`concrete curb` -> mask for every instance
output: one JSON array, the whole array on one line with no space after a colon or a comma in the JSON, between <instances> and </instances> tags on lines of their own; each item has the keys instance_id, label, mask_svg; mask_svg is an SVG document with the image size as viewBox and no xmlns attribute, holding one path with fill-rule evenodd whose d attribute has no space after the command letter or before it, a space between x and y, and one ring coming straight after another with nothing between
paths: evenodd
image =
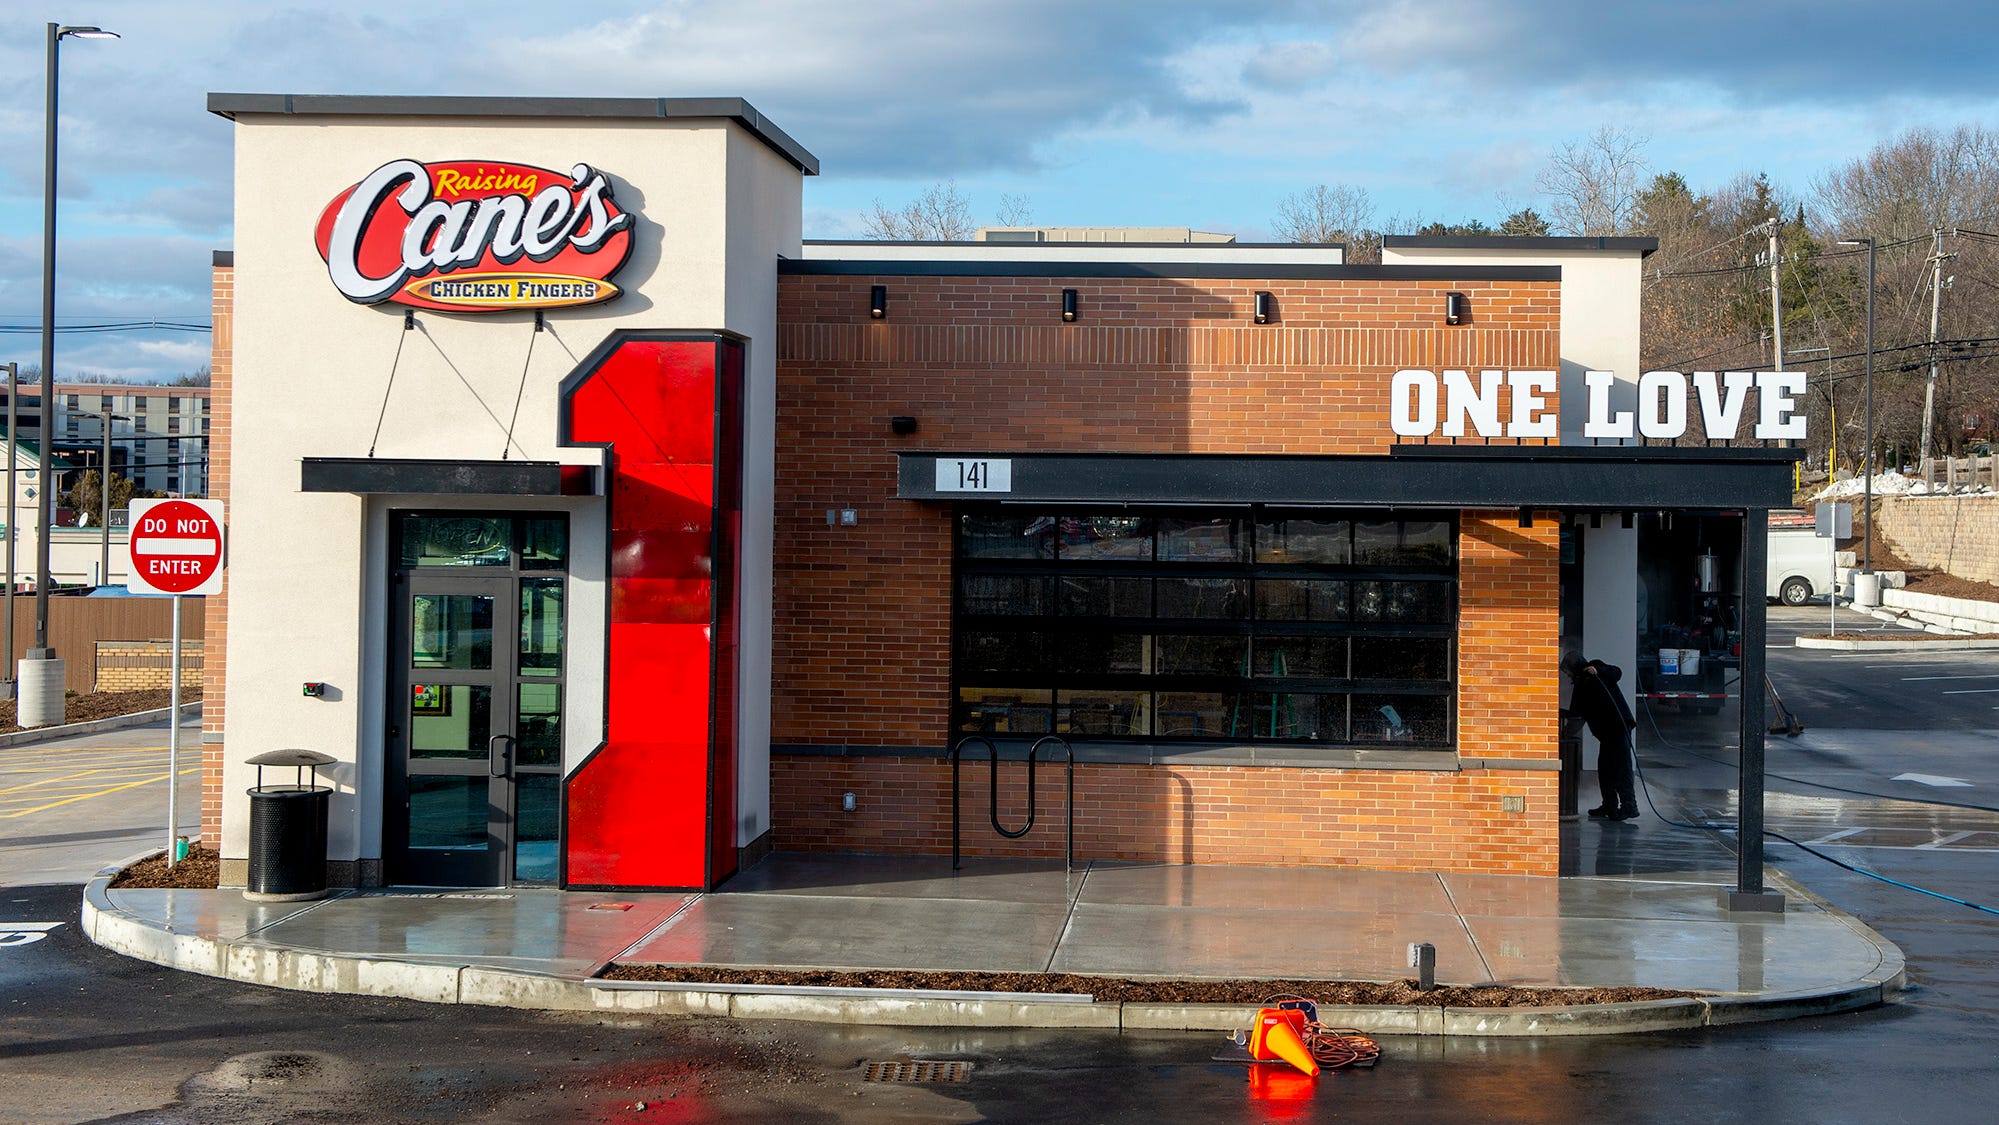
<instances>
[{"instance_id":1,"label":"concrete curb","mask_svg":"<svg viewBox=\"0 0 1999 1125\"><path fill-rule=\"evenodd\" d=\"M0 749L74 736L128 728L166 721L172 708L161 708L78 723L36 728L0 735ZM181 710L187 714L200 714L201 700L183 703ZM192 746L198 750L198 739Z\"/></svg>"},{"instance_id":2,"label":"concrete curb","mask_svg":"<svg viewBox=\"0 0 1999 1125\"><path fill-rule=\"evenodd\" d=\"M1793 640L1796 648L1839 651L1898 652L1954 651L1984 649L1999 649L1999 638L1983 637L1969 637L1921 641L1910 640L1862 641L1843 640L1820 637L1799 636Z\"/></svg>"},{"instance_id":3,"label":"concrete curb","mask_svg":"<svg viewBox=\"0 0 1999 1125\"><path fill-rule=\"evenodd\" d=\"M1078 995L704 984L577 979L473 964L396 961L272 946L253 937L232 941L184 932L120 911L107 897L110 878L151 851L105 868L84 887L80 927L94 943L115 952L183 971L288 989L542 1010L625 1012L895 1026L1231 1031L1252 1024L1255 1005L1100 1002ZM1771 875L1785 892L1813 902L1877 948L1882 960L1874 973L1836 988L1612 1004L1530 1008L1451 1008L1420 1006L1321 1006L1322 1021L1381 1035L1508 1037L1617 1035L1762 1022L1858 1009L1890 1001L1905 981L1901 951L1866 925L1777 873ZM301 912L345 895L298 904Z\"/></svg>"}]
</instances>

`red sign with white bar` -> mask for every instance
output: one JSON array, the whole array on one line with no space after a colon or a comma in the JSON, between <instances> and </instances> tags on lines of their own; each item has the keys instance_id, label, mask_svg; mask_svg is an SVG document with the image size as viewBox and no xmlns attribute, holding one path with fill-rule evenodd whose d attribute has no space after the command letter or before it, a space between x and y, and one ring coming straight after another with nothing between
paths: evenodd
<instances>
[{"instance_id":1,"label":"red sign with white bar","mask_svg":"<svg viewBox=\"0 0 1999 1125\"><path fill-rule=\"evenodd\" d=\"M224 557L223 503L216 500L134 500L129 507L128 568L128 590L137 593L200 595L220 592Z\"/></svg>"}]
</instances>

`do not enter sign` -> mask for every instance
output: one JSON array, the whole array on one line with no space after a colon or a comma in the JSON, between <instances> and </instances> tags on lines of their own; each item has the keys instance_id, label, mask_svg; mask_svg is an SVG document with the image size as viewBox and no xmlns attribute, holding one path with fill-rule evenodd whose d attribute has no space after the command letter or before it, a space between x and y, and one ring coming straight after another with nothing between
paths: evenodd
<instances>
[{"instance_id":1,"label":"do not enter sign","mask_svg":"<svg viewBox=\"0 0 1999 1125\"><path fill-rule=\"evenodd\" d=\"M128 550L129 555L128 590L141 593L206 595L220 591L224 554L223 504L215 500L149 500L130 503Z\"/></svg>"}]
</instances>

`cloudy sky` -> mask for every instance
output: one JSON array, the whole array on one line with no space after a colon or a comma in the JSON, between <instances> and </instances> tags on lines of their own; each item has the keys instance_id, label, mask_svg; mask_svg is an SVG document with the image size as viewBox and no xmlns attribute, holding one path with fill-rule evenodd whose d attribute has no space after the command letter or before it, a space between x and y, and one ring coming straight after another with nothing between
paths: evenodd
<instances>
[{"instance_id":1,"label":"cloudy sky","mask_svg":"<svg viewBox=\"0 0 1999 1125\"><path fill-rule=\"evenodd\" d=\"M59 320L64 327L139 321L207 323L209 251L231 246L230 125L203 110L207 92L537 95L743 96L822 159L822 175L806 188L807 237L852 237L872 200L899 203L950 178L987 223L1005 194L1025 196L1040 224L1189 225L1265 238L1282 197L1322 181L1365 187L1382 215L1494 222L1518 206L1541 205L1534 179L1554 147L1610 123L1645 134L1651 168L1679 170L1699 189L1760 170L1793 194L1808 194L1814 177L1913 125L1999 124L1998 5L1976 2L1499 0L1358 3L1335 0L610 0L455 3L299 0L11 0L0 15L0 361L37 362L45 22L98 25L123 33L121 41L66 41L62 47ZM61 332L57 372L170 378L205 364L209 339L199 331Z\"/></svg>"}]
</instances>

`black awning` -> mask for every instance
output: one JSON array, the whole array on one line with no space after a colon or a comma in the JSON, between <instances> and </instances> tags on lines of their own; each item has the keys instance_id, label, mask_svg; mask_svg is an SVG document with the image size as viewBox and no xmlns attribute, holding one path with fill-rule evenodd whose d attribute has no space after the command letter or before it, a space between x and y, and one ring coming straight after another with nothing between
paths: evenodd
<instances>
[{"instance_id":1,"label":"black awning","mask_svg":"<svg viewBox=\"0 0 1999 1125\"><path fill-rule=\"evenodd\" d=\"M1793 467L1803 450L1758 447L1480 446L1439 444L1396 446L1386 455L1342 456L974 452L899 452L897 497L912 500L1155 504L1382 505L1443 508L1718 509L1782 508L1793 503ZM959 462L985 462L985 472L960 471Z\"/></svg>"},{"instance_id":2,"label":"black awning","mask_svg":"<svg viewBox=\"0 0 1999 1125\"><path fill-rule=\"evenodd\" d=\"M515 496L586 496L602 493L596 468L539 461L471 461L411 459L310 457L302 459L301 490L308 493L409 494Z\"/></svg>"}]
</instances>

